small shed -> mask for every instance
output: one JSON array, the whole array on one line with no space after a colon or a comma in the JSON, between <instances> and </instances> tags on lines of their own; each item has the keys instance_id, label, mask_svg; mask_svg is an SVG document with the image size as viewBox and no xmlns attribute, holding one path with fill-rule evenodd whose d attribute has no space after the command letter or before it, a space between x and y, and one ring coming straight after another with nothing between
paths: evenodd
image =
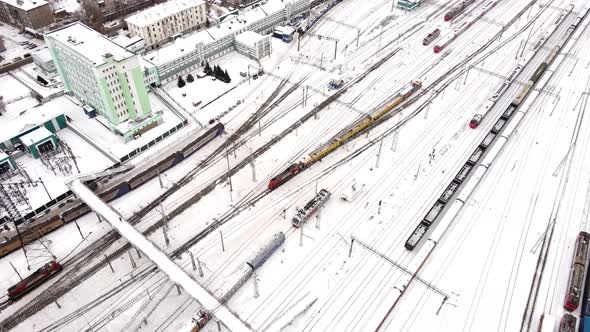
<instances>
[{"instance_id":1,"label":"small shed","mask_svg":"<svg viewBox=\"0 0 590 332\"><path fill-rule=\"evenodd\" d=\"M53 133L44 127L39 127L39 128L19 138L21 142L26 148L27 153L29 153L36 159L40 158L40 154L46 152L54 150L57 148L57 139Z\"/></svg>"},{"instance_id":2,"label":"small shed","mask_svg":"<svg viewBox=\"0 0 590 332\"><path fill-rule=\"evenodd\" d=\"M0 151L0 174L4 174L5 173L11 169L13 170L17 168L14 162L10 156L1 150Z\"/></svg>"}]
</instances>

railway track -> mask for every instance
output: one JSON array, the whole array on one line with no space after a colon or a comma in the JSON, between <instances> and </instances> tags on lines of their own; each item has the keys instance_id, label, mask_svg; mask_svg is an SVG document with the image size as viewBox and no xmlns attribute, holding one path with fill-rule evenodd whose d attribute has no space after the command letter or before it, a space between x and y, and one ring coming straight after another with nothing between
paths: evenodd
<instances>
[{"instance_id":1,"label":"railway track","mask_svg":"<svg viewBox=\"0 0 590 332\"><path fill-rule=\"evenodd\" d=\"M30 303L21 309L18 314L14 315L0 323L0 328L12 328L35 313L35 312L52 303L58 298L66 293L72 288L78 285L106 265L111 260L117 257L130 248L129 244L124 245L90 268L83 270L90 260L99 256L114 242L122 238L116 231L111 230L92 245L82 249L80 253L64 262L63 265L67 267L70 272L66 274L55 282L53 286L42 293ZM277 87L245 124L241 126L229 139L237 140L244 133L248 131L259 119L269 112L269 105L276 105L272 102L288 82L288 77L279 83ZM188 178L193 176L201 169L206 166L217 156L225 150L225 146L230 146L228 139L221 147L217 149L180 180L188 182ZM162 196L150 203L151 209L145 208L140 212L149 211L159 203ZM160 227L157 223L143 233L147 235ZM133 217L128 221L133 224L139 223L144 214L140 217ZM171 190L177 191L183 185L178 185L169 189L168 193L166 197L172 194ZM291 93L296 89L292 87L288 92ZM76 275L75 271L84 271L80 274ZM287 98L286 92L281 98Z\"/></svg>"},{"instance_id":2,"label":"railway track","mask_svg":"<svg viewBox=\"0 0 590 332\"><path fill-rule=\"evenodd\" d=\"M58 280L59 284L68 282L66 285L60 285L44 292L49 295L45 300L29 305L23 310L23 314L16 315L2 323L9 328L13 327L46 305L51 303L107 264L106 258L85 272L80 276L68 276ZM347 91L349 87L359 82L397 53L400 49L396 49L374 65L351 84L327 99L278 136L256 151L253 156L261 155L277 142L334 101ZM76 262L73 270L77 270L87 264L88 259L96 257L114 241L121 237L114 232L106 235L97 246L89 247L83 254L75 257ZM216 185L235 173L248 164L249 160L237 165L231 170L214 181L174 211L176 215L195 203L207 193L214 189ZM175 254L182 252L184 248L189 247L226 222L242 210L235 209L229 214L212 225L175 251ZM239 138L241 134L248 131L247 126L243 126L224 144L224 148L217 149L217 154L222 153L227 147L232 137ZM259 110L267 107L280 91L278 87ZM205 166L204 161L182 180L187 182L196 172L198 168ZM128 249L130 245L126 245L109 256L116 257ZM254 125L262 116L256 115L248 120L248 126ZM248 203L256 202L264 197L268 192L264 192L255 196ZM158 222L145 232L148 234L159 228ZM135 223L141 220L142 215L138 215L129 220ZM213 160L215 153L207 158L206 162ZM182 184L175 186L175 191L183 185ZM141 211L150 211L148 207ZM154 208L158 204L152 204ZM242 207L249 205L245 203ZM154 202L159 202L159 199Z\"/></svg>"}]
</instances>

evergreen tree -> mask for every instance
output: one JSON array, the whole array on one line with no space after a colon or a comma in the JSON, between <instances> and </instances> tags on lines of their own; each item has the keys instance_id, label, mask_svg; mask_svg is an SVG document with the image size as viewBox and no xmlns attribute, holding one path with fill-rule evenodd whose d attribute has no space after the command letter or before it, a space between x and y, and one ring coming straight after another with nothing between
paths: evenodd
<instances>
[{"instance_id":1,"label":"evergreen tree","mask_svg":"<svg viewBox=\"0 0 590 332\"><path fill-rule=\"evenodd\" d=\"M227 68L224 72L224 76L226 81L226 83L230 83L231 81L231 79L227 71Z\"/></svg>"},{"instance_id":2,"label":"evergreen tree","mask_svg":"<svg viewBox=\"0 0 590 332\"><path fill-rule=\"evenodd\" d=\"M186 84L187 83L183 80L182 76L179 76L178 78L178 82L177 84L179 88L181 88L185 86Z\"/></svg>"},{"instance_id":3,"label":"evergreen tree","mask_svg":"<svg viewBox=\"0 0 590 332\"><path fill-rule=\"evenodd\" d=\"M211 75L212 73L212 69L209 63L207 61L204 69L205 74L207 75Z\"/></svg>"},{"instance_id":4,"label":"evergreen tree","mask_svg":"<svg viewBox=\"0 0 590 332\"><path fill-rule=\"evenodd\" d=\"M192 74L189 73L187 76L186 80L188 83L192 83L194 80L194 76L193 78Z\"/></svg>"}]
</instances>

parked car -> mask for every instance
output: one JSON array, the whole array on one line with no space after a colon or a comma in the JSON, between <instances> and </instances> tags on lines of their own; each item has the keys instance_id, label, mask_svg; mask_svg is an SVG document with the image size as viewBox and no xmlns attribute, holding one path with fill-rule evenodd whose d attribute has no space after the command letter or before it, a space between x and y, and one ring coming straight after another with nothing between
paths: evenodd
<instances>
[{"instance_id":1,"label":"parked car","mask_svg":"<svg viewBox=\"0 0 590 332\"><path fill-rule=\"evenodd\" d=\"M256 80L258 78L258 74L254 74L252 77L252 79Z\"/></svg>"},{"instance_id":2,"label":"parked car","mask_svg":"<svg viewBox=\"0 0 590 332\"><path fill-rule=\"evenodd\" d=\"M17 62L22 60L23 59L19 56L18 56L14 58L13 61L13 62Z\"/></svg>"}]
</instances>

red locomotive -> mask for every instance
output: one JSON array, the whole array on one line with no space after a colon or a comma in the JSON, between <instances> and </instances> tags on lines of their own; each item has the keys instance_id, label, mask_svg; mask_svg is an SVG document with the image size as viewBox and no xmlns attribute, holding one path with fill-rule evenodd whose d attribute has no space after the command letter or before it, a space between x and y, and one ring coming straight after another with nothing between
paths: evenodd
<instances>
[{"instance_id":1,"label":"red locomotive","mask_svg":"<svg viewBox=\"0 0 590 332\"><path fill-rule=\"evenodd\" d=\"M8 298L13 301L18 299L30 291L34 289L53 276L62 270L62 265L54 261L51 261L40 268L32 274L12 287L8 288Z\"/></svg>"},{"instance_id":2,"label":"red locomotive","mask_svg":"<svg viewBox=\"0 0 590 332\"><path fill-rule=\"evenodd\" d=\"M276 176L272 178L269 182L268 188L271 190L275 189L296 175L302 170L303 170L304 166L300 164L293 164L290 166L285 170Z\"/></svg>"}]
</instances>

